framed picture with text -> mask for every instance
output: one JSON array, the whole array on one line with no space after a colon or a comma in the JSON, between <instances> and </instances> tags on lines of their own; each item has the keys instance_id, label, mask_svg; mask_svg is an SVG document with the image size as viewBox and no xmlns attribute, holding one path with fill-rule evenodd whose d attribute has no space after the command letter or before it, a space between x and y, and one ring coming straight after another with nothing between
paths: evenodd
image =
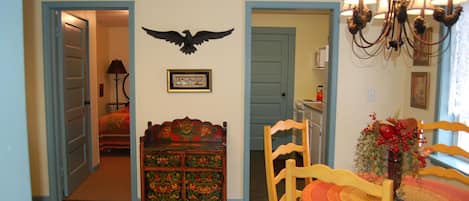
<instances>
[{"instance_id":1,"label":"framed picture with text","mask_svg":"<svg viewBox=\"0 0 469 201\"><path fill-rule=\"evenodd\" d=\"M211 69L167 69L167 91L170 92L212 92L212 82L211 73L212 73Z\"/></svg>"}]
</instances>

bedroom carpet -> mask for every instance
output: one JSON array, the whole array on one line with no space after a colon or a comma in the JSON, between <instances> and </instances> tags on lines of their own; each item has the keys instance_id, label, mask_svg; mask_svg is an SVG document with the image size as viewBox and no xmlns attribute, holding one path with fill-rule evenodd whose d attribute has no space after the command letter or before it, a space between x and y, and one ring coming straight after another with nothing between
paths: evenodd
<instances>
[{"instance_id":1,"label":"bedroom carpet","mask_svg":"<svg viewBox=\"0 0 469 201\"><path fill-rule=\"evenodd\" d=\"M112 152L105 152L101 153L100 162L101 160L100 167L85 180L71 195L64 199L64 201L131 201L130 182L130 157L128 151L114 151Z\"/></svg>"}]
</instances>

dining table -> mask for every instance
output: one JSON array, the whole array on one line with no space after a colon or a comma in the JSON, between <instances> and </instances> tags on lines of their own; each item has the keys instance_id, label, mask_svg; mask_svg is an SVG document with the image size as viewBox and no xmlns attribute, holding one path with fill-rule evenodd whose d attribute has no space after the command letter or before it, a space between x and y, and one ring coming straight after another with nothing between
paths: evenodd
<instances>
[{"instance_id":1,"label":"dining table","mask_svg":"<svg viewBox=\"0 0 469 201\"><path fill-rule=\"evenodd\" d=\"M458 186L432 179L418 177L416 178L408 176L402 179L401 188L405 201L469 201L469 187ZM379 201L380 198L366 194L366 193L350 186L339 186L332 183L328 183L316 180L304 187L301 200L306 201Z\"/></svg>"}]
</instances>

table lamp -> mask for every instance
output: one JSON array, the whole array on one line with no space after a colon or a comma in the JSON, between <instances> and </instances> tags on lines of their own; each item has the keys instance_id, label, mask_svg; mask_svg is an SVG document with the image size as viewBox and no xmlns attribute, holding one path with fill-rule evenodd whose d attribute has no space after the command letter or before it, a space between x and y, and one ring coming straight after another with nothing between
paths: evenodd
<instances>
[{"instance_id":1,"label":"table lamp","mask_svg":"<svg viewBox=\"0 0 469 201\"><path fill-rule=\"evenodd\" d=\"M127 74L127 72L121 60L116 59L112 61L108 68L107 73L110 74L115 74L116 93L116 110L120 109L119 108L118 93L118 83L119 77L118 79L118 74Z\"/></svg>"}]
</instances>

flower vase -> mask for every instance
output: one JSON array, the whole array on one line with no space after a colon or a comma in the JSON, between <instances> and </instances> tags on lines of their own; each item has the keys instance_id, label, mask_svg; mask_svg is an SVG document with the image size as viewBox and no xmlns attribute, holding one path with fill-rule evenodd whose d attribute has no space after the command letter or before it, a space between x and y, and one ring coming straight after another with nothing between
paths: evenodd
<instances>
[{"instance_id":1,"label":"flower vase","mask_svg":"<svg viewBox=\"0 0 469 201\"><path fill-rule=\"evenodd\" d=\"M402 162L402 153L389 151L388 158L388 179L389 179L393 180L393 184L394 200L396 201L400 200L397 195L397 190L400 186L402 177L402 165L401 160Z\"/></svg>"}]
</instances>

